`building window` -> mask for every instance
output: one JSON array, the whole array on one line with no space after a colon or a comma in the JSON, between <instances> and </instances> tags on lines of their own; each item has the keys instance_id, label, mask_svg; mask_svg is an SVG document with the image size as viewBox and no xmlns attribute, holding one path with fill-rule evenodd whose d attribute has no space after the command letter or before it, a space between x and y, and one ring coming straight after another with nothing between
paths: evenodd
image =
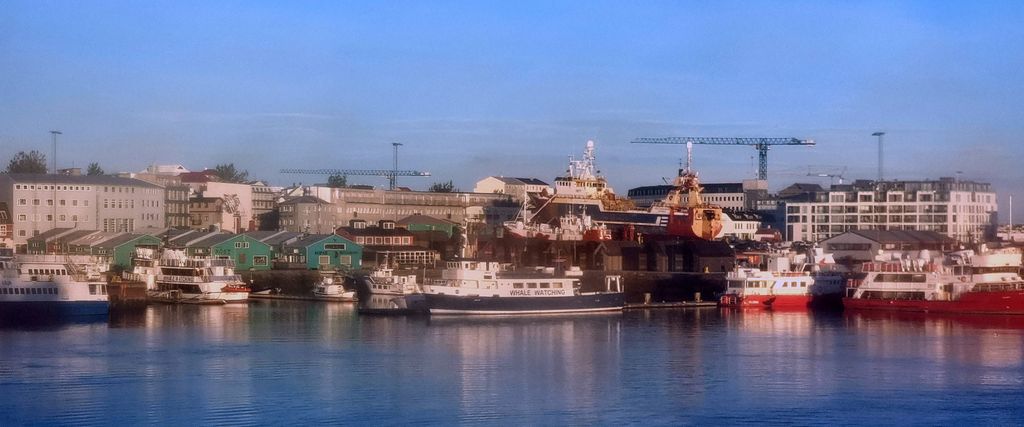
<instances>
[{"instance_id":1,"label":"building window","mask_svg":"<svg viewBox=\"0 0 1024 427\"><path fill-rule=\"evenodd\" d=\"M233 246L237 249L246 249L250 248L250 243L248 242L235 242Z\"/></svg>"},{"instance_id":2,"label":"building window","mask_svg":"<svg viewBox=\"0 0 1024 427\"><path fill-rule=\"evenodd\" d=\"M27 215L23 214L19 214L18 217L18 221L27 221Z\"/></svg>"},{"instance_id":3,"label":"building window","mask_svg":"<svg viewBox=\"0 0 1024 427\"><path fill-rule=\"evenodd\" d=\"M318 257L319 265L322 266L326 265L330 265L330 257L326 255L322 255Z\"/></svg>"},{"instance_id":4,"label":"building window","mask_svg":"<svg viewBox=\"0 0 1024 427\"><path fill-rule=\"evenodd\" d=\"M27 199L19 199L18 204L19 205L23 206L27 205Z\"/></svg>"}]
</instances>

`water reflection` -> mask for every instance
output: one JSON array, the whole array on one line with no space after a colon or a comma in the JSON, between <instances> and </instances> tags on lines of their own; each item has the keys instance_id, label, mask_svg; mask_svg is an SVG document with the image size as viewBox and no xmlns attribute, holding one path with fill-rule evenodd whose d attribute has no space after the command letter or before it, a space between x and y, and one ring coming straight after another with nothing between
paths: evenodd
<instances>
[{"instance_id":1,"label":"water reflection","mask_svg":"<svg viewBox=\"0 0 1024 427\"><path fill-rule=\"evenodd\" d=\"M289 422L308 424L326 422L370 424L409 423L592 424L643 423L660 424L734 424L774 420L799 424L876 422L941 424L1007 422L1021 418L1016 402L1024 396L1024 319L997 317L948 317L859 313L843 315L708 309L631 311L613 314L537 317L418 317L358 316L352 304L291 301L255 301L243 306L152 306L90 322L69 322L39 326L0 326L0 424L233 424Z\"/></svg>"}]
</instances>

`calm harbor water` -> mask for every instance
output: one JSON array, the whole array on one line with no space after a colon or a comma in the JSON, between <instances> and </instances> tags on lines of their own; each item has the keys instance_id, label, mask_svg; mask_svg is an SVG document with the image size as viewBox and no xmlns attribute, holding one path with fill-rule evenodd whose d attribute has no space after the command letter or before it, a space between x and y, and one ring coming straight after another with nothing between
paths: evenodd
<instances>
[{"instance_id":1,"label":"calm harbor water","mask_svg":"<svg viewBox=\"0 0 1024 427\"><path fill-rule=\"evenodd\" d=\"M357 316L352 305L283 301L255 301L246 306L151 306L142 311L88 322L0 326L0 424L104 424L219 425L278 424L629 424L675 425L686 424L1018 424L1024 418L1024 319L748 312L713 309L630 311L618 314L520 318L421 318Z\"/></svg>"}]
</instances>

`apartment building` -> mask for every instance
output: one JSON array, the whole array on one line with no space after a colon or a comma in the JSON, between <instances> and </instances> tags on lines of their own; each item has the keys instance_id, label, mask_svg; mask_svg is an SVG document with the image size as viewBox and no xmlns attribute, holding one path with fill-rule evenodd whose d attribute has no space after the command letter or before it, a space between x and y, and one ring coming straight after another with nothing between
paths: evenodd
<instances>
[{"instance_id":1,"label":"apartment building","mask_svg":"<svg viewBox=\"0 0 1024 427\"><path fill-rule=\"evenodd\" d=\"M854 230L910 230L935 231L962 242L977 242L992 238L996 223L997 197L990 184L946 178L937 180L907 181L882 181L858 180L852 184L834 185L828 190L807 193L803 200L786 202L786 239L793 241L820 241Z\"/></svg>"},{"instance_id":2,"label":"apartment building","mask_svg":"<svg viewBox=\"0 0 1024 427\"><path fill-rule=\"evenodd\" d=\"M26 245L28 238L54 228L83 228L111 232L128 232L149 227L162 228L165 223L164 201L166 192L160 186L140 180L113 176L76 176L33 174L0 174L0 201L8 205L13 222L14 233L13 240L16 246Z\"/></svg>"}]
</instances>

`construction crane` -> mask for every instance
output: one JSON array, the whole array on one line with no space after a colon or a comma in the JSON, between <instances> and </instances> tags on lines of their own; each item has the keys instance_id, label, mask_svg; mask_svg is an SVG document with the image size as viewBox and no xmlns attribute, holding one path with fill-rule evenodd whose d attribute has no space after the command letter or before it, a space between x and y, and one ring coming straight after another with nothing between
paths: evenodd
<instances>
[{"instance_id":1,"label":"construction crane","mask_svg":"<svg viewBox=\"0 0 1024 427\"><path fill-rule=\"evenodd\" d=\"M838 180L838 184L842 185L845 179L843 175L846 171L846 168L843 168L843 171L839 173L820 173L808 172L806 176L825 177L830 178L830 184L833 185L837 184L836 180Z\"/></svg>"},{"instance_id":2,"label":"construction crane","mask_svg":"<svg viewBox=\"0 0 1024 427\"><path fill-rule=\"evenodd\" d=\"M815 145L815 141L808 139L786 138L765 138L747 137L743 138L721 137L663 137L653 138L645 137L633 139L632 143L664 144L686 144L691 141L694 144L719 145L745 145L752 146L759 152L759 158L758 179L763 180L767 180L767 156L769 148L774 145L798 145L811 146Z\"/></svg>"},{"instance_id":3,"label":"construction crane","mask_svg":"<svg viewBox=\"0 0 1024 427\"><path fill-rule=\"evenodd\" d=\"M392 143L394 150L394 158L393 169L389 170L379 169L334 169L330 168L320 169L297 169L293 168L281 169L279 173L292 174L340 175L342 176L354 175L361 176L378 176L387 178L389 182L389 189L393 190L397 188L397 177L401 176L422 177L431 176L430 172L426 172L411 170L398 170L398 148L404 144L398 143Z\"/></svg>"}]
</instances>

